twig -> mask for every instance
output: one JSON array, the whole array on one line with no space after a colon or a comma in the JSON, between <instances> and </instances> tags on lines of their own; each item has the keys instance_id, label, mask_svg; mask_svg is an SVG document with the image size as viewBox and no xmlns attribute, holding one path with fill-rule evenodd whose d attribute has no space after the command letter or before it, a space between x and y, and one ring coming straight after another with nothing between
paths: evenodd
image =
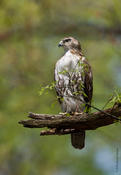
<instances>
[{"instance_id":1,"label":"twig","mask_svg":"<svg viewBox=\"0 0 121 175\"><path fill-rule=\"evenodd\" d=\"M94 106L87 104L89 106L94 109L95 109L100 112L102 112L102 113L115 119L116 120L121 121L121 119L117 117L116 116L106 112Z\"/></svg>"}]
</instances>

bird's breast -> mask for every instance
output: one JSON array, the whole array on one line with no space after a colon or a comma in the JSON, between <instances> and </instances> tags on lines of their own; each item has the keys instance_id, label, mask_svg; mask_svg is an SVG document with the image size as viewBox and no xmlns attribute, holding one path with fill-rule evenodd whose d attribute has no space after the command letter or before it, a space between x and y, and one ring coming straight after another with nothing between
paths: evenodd
<instances>
[{"instance_id":1,"label":"bird's breast","mask_svg":"<svg viewBox=\"0 0 121 175\"><path fill-rule=\"evenodd\" d=\"M59 70L57 71L61 71L65 70L69 72L70 71L76 67L80 58L77 56L71 53L70 52L69 50L63 57L59 60L57 65Z\"/></svg>"}]
</instances>

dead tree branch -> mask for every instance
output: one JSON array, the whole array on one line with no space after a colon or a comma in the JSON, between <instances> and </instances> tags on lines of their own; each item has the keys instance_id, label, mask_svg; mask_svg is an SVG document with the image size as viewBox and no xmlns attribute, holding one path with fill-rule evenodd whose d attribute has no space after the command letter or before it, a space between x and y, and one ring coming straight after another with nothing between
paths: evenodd
<instances>
[{"instance_id":1,"label":"dead tree branch","mask_svg":"<svg viewBox=\"0 0 121 175\"><path fill-rule=\"evenodd\" d=\"M56 115L45 114L41 114L29 113L28 117L32 119L28 120L25 120L19 121L19 124L21 124L25 127L32 128L44 128L46 127L50 130L47 130L41 131L40 135L61 135L73 133L78 132L82 130L94 130L97 128L112 124L117 121L116 120L116 119L112 117L111 116L111 115L115 116L119 119L121 120L120 118L121 114L121 104L116 104L114 107L107 109L101 112L101 111L89 114L84 113L82 114L78 114L69 116L60 114ZM108 114L110 115L107 115Z\"/></svg>"}]
</instances>

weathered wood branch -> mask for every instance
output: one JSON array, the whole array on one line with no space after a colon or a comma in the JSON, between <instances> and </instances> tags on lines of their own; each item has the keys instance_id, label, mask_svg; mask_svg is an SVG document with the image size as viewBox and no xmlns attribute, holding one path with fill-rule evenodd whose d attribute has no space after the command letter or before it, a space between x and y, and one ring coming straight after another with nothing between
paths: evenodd
<instances>
[{"instance_id":1,"label":"weathered wood branch","mask_svg":"<svg viewBox=\"0 0 121 175\"><path fill-rule=\"evenodd\" d=\"M32 119L28 120L25 120L19 121L19 124L21 124L25 127L32 128L44 128L46 127L50 129L48 130L41 131L40 135L61 135L73 133L78 132L82 130L94 130L99 127L101 127L112 124L117 121L116 120L116 119L108 115L107 114L107 113L116 117L121 120L120 118L121 114L121 104L116 104L114 107L107 109L102 112L97 112L89 114L84 113L80 114L73 115L69 116L62 114L55 115L45 114L41 114L29 113L28 117Z\"/></svg>"},{"instance_id":2,"label":"weathered wood branch","mask_svg":"<svg viewBox=\"0 0 121 175\"><path fill-rule=\"evenodd\" d=\"M42 136L49 135L65 135L73 133L77 132L75 133L80 132L79 130L71 129L59 129L53 128L55 129L44 130L40 132L41 137Z\"/></svg>"}]
</instances>

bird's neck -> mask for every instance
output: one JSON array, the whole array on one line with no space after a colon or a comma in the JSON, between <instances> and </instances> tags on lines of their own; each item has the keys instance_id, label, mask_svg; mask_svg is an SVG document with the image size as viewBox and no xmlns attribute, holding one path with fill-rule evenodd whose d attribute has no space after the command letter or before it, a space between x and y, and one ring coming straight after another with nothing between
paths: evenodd
<instances>
[{"instance_id":1,"label":"bird's neck","mask_svg":"<svg viewBox=\"0 0 121 175\"><path fill-rule=\"evenodd\" d=\"M83 56L82 51L81 53L81 49L77 49L73 48L71 49L67 49L65 50L64 48L65 54L71 52L69 53L74 54L78 55Z\"/></svg>"}]
</instances>

